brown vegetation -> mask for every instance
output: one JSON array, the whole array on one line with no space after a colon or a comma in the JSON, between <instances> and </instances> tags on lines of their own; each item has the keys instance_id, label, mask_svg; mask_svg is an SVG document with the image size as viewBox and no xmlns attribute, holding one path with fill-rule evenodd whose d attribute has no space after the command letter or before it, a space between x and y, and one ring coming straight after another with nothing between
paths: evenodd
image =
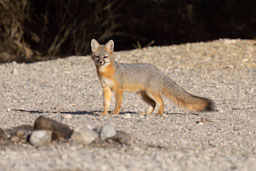
<instances>
[{"instance_id":1,"label":"brown vegetation","mask_svg":"<svg viewBox=\"0 0 256 171\"><path fill-rule=\"evenodd\" d=\"M186 42L211 40L222 37L237 38L256 38L256 33L255 29L256 23L256 13L253 7L254 1L250 0L241 1L227 0L222 1L188 0L184 1L166 0L147 0L131 1L125 0L121 1L115 0L100 1L94 0L63 0L49 1L39 0L35 1L21 0L17 1L13 0L0 0L0 62L16 61L21 62L29 62L43 59L42 56L48 56L44 59L51 59L57 56L89 54L89 42L93 37L102 42L111 38L118 42L117 49L127 49L135 47L139 48L154 43L157 45L163 45Z\"/></svg>"}]
</instances>

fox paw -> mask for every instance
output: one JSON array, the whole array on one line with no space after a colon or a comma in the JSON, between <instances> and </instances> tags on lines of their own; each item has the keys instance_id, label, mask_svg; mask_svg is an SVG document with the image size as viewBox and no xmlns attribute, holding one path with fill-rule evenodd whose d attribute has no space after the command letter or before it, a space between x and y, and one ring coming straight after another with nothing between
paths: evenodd
<instances>
[{"instance_id":1,"label":"fox paw","mask_svg":"<svg viewBox=\"0 0 256 171\"><path fill-rule=\"evenodd\" d=\"M121 112L119 111L114 110L110 113L113 114L119 114Z\"/></svg>"},{"instance_id":2,"label":"fox paw","mask_svg":"<svg viewBox=\"0 0 256 171\"><path fill-rule=\"evenodd\" d=\"M107 112L103 112L102 111L101 116L105 116L109 113Z\"/></svg>"}]
</instances>

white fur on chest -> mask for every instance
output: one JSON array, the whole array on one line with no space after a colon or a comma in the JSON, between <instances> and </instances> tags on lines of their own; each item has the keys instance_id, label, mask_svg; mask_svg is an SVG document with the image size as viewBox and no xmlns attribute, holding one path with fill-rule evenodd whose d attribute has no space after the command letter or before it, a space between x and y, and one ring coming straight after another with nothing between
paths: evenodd
<instances>
[{"instance_id":1,"label":"white fur on chest","mask_svg":"<svg viewBox=\"0 0 256 171\"><path fill-rule=\"evenodd\" d=\"M98 72L105 72L106 70L106 66L102 66L101 67L100 66L98 70L100 71Z\"/></svg>"},{"instance_id":2,"label":"white fur on chest","mask_svg":"<svg viewBox=\"0 0 256 171\"><path fill-rule=\"evenodd\" d=\"M101 66L97 69L101 72L105 72L106 71L106 67L111 64L109 63L108 63L103 66Z\"/></svg>"},{"instance_id":3,"label":"white fur on chest","mask_svg":"<svg viewBox=\"0 0 256 171\"><path fill-rule=\"evenodd\" d=\"M100 80L103 87L104 86L109 87L113 87L114 86L114 82L111 80L107 78L102 77Z\"/></svg>"}]
</instances>

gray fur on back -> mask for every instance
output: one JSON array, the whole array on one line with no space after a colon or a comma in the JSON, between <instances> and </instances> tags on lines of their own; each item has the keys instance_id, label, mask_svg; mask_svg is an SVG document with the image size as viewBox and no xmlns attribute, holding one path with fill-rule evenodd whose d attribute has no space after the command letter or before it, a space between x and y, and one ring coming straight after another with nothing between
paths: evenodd
<instances>
[{"instance_id":1,"label":"gray fur on back","mask_svg":"<svg viewBox=\"0 0 256 171\"><path fill-rule=\"evenodd\" d=\"M120 87L124 84L135 83L139 85L146 85L144 86L150 88L159 92L160 92L162 88L164 79L162 78L166 77L164 73L154 66L150 64L144 63L138 63L128 64L115 62L114 65L115 65L115 69L119 71L120 72L115 72L115 76L119 82Z\"/></svg>"},{"instance_id":2,"label":"gray fur on back","mask_svg":"<svg viewBox=\"0 0 256 171\"><path fill-rule=\"evenodd\" d=\"M187 98L191 98L191 95L188 93L181 87L172 80L160 70L153 65L152 64L144 63L136 63L128 64L115 62L115 69L119 71L120 72L115 72L115 77L119 79L116 80L120 80L118 85L122 86L124 84L134 83L142 85L144 85L148 88L157 92L161 92L163 88L167 89L170 93L177 97L184 98L184 96Z\"/></svg>"}]
</instances>

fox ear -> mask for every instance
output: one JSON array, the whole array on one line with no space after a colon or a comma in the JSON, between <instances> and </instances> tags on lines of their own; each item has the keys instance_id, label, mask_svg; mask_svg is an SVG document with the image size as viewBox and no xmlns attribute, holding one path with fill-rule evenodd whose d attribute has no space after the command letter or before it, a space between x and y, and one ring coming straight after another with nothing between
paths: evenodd
<instances>
[{"instance_id":1,"label":"fox ear","mask_svg":"<svg viewBox=\"0 0 256 171\"><path fill-rule=\"evenodd\" d=\"M109 40L105 45L106 50L111 53L112 52L114 51L114 41L113 40Z\"/></svg>"},{"instance_id":2,"label":"fox ear","mask_svg":"<svg viewBox=\"0 0 256 171\"><path fill-rule=\"evenodd\" d=\"M91 42L91 51L94 52L100 47L100 44L94 39L92 39Z\"/></svg>"}]
</instances>

